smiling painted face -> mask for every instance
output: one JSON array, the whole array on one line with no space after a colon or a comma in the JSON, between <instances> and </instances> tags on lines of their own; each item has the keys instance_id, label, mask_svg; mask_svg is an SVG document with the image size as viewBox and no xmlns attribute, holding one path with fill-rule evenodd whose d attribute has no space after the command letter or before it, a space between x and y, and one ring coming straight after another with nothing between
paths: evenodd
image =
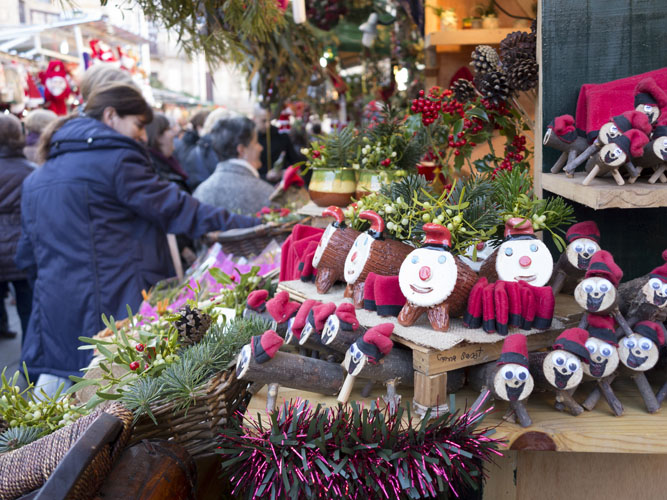
<instances>
[{"instance_id":1,"label":"smiling painted face","mask_svg":"<svg viewBox=\"0 0 667 500\"><path fill-rule=\"evenodd\" d=\"M588 238L578 238L569 244L566 249L566 255L569 262L575 267L581 270L587 270L591 259L592 255L599 251L600 247L598 243Z\"/></svg>"},{"instance_id":2,"label":"smiling painted face","mask_svg":"<svg viewBox=\"0 0 667 500\"><path fill-rule=\"evenodd\" d=\"M546 379L552 386L560 390L567 390L576 387L581 381L583 377L582 361L575 355L563 350L558 349L551 352L546 356L543 362L543 371Z\"/></svg>"},{"instance_id":3,"label":"smiling painted face","mask_svg":"<svg viewBox=\"0 0 667 500\"><path fill-rule=\"evenodd\" d=\"M607 165L611 167L619 167L625 163L628 158L626 154L620 147L613 143L605 145L600 151L599 154L599 158Z\"/></svg>"},{"instance_id":4,"label":"smiling painted face","mask_svg":"<svg viewBox=\"0 0 667 500\"><path fill-rule=\"evenodd\" d=\"M606 377L615 371L618 366L619 358L616 347L598 338L590 337L585 344L591 359L589 364L583 364L583 370L586 374L595 378L601 378Z\"/></svg>"},{"instance_id":5,"label":"smiling painted face","mask_svg":"<svg viewBox=\"0 0 667 500\"><path fill-rule=\"evenodd\" d=\"M650 278L642 289L642 291L648 303L660 308L665 308L667 305L667 283L662 282L659 278Z\"/></svg>"},{"instance_id":6,"label":"smiling painted face","mask_svg":"<svg viewBox=\"0 0 667 500\"><path fill-rule=\"evenodd\" d=\"M370 254L371 247L375 240L373 237L366 233L362 233L356 238L354 243L347 255L344 268L344 275L345 279L348 284L354 284L361 274Z\"/></svg>"},{"instance_id":7,"label":"smiling painted face","mask_svg":"<svg viewBox=\"0 0 667 500\"><path fill-rule=\"evenodd\" d=\"M402 263L399 273L399 283L402 293L410 303L424 307L429 307L442 303L449 297L455 286L457 277L457 270L455 258L450 252L438 249L421 248L411 252Z\"/></svg>"},{"instance_id":8,"label":"smiling painted face","mask_svg":"<svg viewBox=\"0 0 667 500\"><path fill-rule=\"evenodd\" d=\"M651 124L654 124L658 119L660 115L660 110L657 105L645 104L640 104L636 106L635 110L643 113L647 115Z\"/></svg>"},{"instance_id":9,"label":"smiling painted face","mask_svg":"<svg viewBox=\"0 0 667 500\"><path fill-rule=\"evenodd\" d=\"M332 236L335 232L337 228L330 224L325 230L319 242L312 260L313 267L317 269L318 266L323 253L327 246Z\"/></svg>"},{"instance_id":10,"label":"smiling painted face","mask_svg":"<svg viewBox=\"0 0 667 500\"><path fill-rule=\"evenodd\" d=\"M341 328L340 324L340 320L334 313L328 317L321 335L321 340L324 345L328 345L336 337L338 333Z\"/></svg>"},{"instance_id":11,"label":"smiling painted face","mask_svg":"<svg viewBox=\"0 0 667 500\"><path fill-rule=\"evenodd\" d=\"M359 374L365 365L368 359L368 357L360 350L356 344L352 344L346 353L343 363L343 365L348 373L349 374L355 376L359 375Z\"/></svg>"},{"instance_id":12,"label":"smiling painted face","mask_svg":"<svg viewBox=\"0 0 667 500\"><path fill-rule=\"evenodd\" d=\"M656 138L653 142L652 148L655 155L665 161L667 161L667 136Z\"/></svg>"},{"instance_id":13,"label":"smiling painted face","mask_svg":"<svg viewBox=\"0 0 667 500\"><path fill-rule=\"evenodd\" d=\"M534 286L540 287L546 285L550 278L553 270L553 262L551 254L545 244L539 239L525 239L510 240L502 243L499 248L496 263L496 271L501 281L524 281Z\"/></svg>"},{"instance_id":14,"label":"smiling painted face","mask_svg":"<svg viewBox=\"0 0 667 500\"><path fill-rule=\"evenodd\" d=\"M656 344L651 340L634 332L632 335L624 337L619 344L618 352L620 360L623 364L632 370L637 371L646 371L654 367L658 360L659 356L659 350Z\"/></svg>"},{"instance_id":15,"label":"smiling painted face","mask_svg":"<svg viewBox=\"0 0 667 500\"><path fill-rule=\"evenodd\" d=\"M621 132L613 122L606 122L600 129L598 137L599 141L604 145L609 144L611 140L623 134Z\"/></svg>"},{"instance_id":16,"label":"smiling painted face","mask_svg":"<svg viewBox=\"0 0 667 500\"><path fill-rule=\"evenodd\" d=\"M527 368L518 364L508 363L500 366L494 377L494 391L499 398L508 401L520 401L525 399L531 394L534 387L534 380Z\"/></svg>"},{"instance_id":17,"label":"smiling painted face","mask_svg":"<svg viewBox=\"0 0 667 500\"><path fill-rule=\"evenodd\" d=\"M580 282L575 289L574 296L577 303L584 309L589 312L603 312L612 308L616 302L617 294L616 289L609 280L599 277L589 277Z\"/></svg>"}]
</instances>

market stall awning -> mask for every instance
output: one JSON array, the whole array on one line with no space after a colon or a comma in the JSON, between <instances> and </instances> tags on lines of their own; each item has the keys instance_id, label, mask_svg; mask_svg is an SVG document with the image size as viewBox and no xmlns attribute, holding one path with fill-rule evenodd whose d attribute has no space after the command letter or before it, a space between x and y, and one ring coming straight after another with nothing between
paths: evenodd
<instances>
[{"instance_id":1,"label":"market stall awning","mask_svg":"<svg viewBox=\"0 0 667 500\"><path fill-rule=\"evenodd\" d=\"M153 97L156 102L174 104L189 106L209 106L213 104L209 101L202 100L193 96L166 89L155 88L151 88Z\"/></svg>"}]
</instances>

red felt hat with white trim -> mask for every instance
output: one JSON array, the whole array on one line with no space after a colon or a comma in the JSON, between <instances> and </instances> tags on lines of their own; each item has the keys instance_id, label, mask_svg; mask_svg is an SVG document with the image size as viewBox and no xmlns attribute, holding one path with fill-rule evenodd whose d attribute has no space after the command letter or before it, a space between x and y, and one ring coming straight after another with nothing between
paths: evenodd
<instances>
[{"instance_id":1,"label":"red felt hat with white trim","mask_svg":"<svg viewBox=\"0 0 667 500\"><path fill-rule=\"evenodd\" d=\"M529 365L527 345L527 340L525 335L521 334L514 334L508 336L504 341L502 347L502 352L497 362L497 365L510 364L508 363L518 364L527 368Z\"/></svg>"}]
</instances>

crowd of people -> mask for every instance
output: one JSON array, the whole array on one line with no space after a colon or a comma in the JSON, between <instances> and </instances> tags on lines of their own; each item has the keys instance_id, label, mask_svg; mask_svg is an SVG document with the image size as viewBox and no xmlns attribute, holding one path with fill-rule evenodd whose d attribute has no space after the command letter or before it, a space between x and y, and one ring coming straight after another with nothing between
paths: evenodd
<instances>
[{"instance_id":1,"label":"crowd of people","mask_svg":"<svg viewBox=\"0 0 667 500\"><path fill-rule=\"evenodd\" d=\"M16 336L9 328L3 302L11 284L23 332L21 357L36 385L51 394L90 363L92 350L79 350L79 336L92 336L103 328L102 314L124 318L127 304L136 311L144 290L175 274L166 234L176 234L183 255L207 232L249 227L262 223L253 215L267 204L277 179L270 179L266 149L267 136L266 113L260 110L255 118L262 122L259 129L252 119L223 110L199 111L192 116L187 130L182 131L164 114L152 109L124 71L101 65L87 71L80 86L83 102L80 109L62 118L47 110L32 110L22 122L11 114L0 115L0 306L0 338ZM286 166L301 160L286 136L273 139L273 127L269 127L272 161L282 158Z\"/></svg>"}]
</instances>

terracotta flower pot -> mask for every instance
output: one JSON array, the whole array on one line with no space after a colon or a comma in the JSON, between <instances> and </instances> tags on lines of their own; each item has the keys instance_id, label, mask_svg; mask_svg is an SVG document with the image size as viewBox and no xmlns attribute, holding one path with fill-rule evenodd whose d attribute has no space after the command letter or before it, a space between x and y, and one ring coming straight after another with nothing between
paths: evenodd
<instances>
[{"instance_id":1,"label":"terracotta flower pot","mask_svg":"<svg viewBox=\"0 0 667 500\"><path fill-rule=\"evenodd\" d=\"M405 176L406 172L403 170L358 170L357 173L356 199L360 199L367 194L374 192L379 192L383 185L386 185L397 179Z\"/></svg>"},{"instance_id":2,"label":"terracotta flower pot","mask_svg":"<svg viewBox=\"0 0 667 500\"><path fill-rule=\"evenodd\" d=\"M311 180L309 186L309 193L312 200L317 206L326 207L332 205L343 207L347 206L351 201L355 193L356 187L356 179L355 170L351 169L313 169Z\"/></svg>"}]
</instances>

